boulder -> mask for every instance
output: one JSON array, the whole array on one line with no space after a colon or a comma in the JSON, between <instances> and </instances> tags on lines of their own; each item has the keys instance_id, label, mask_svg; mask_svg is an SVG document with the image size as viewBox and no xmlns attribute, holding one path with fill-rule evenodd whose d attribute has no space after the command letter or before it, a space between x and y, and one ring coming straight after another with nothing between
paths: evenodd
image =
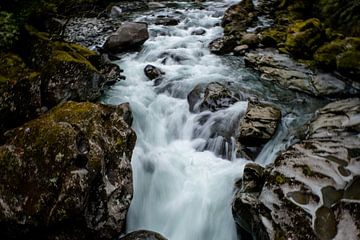
<instances>
[{"instance_id":1,"label":"boulder","mask_svg":"<svg viewBox=\"0 0 360 240\"><path fill-rule=\"evenodd\" d=\"M249 48L249 46L247 45L240 45L236 47L235 47L233 51L234 53L234 55L239 56L241 56L245 55L245 54Z\"/></svg>"},{"instance_id":2,"label":"boulder","mask_svg":"<svg viewBox=\"0 0 360 240\"><path fill-rule=\"evenodd\" d=\"M209 49L212 53L221 55L222 54L226 54L231 53L236 46L237 46L237 42L235 38L234 37L230 37L224 36L226 37L221 37L214 40L209 44Z\"/></svg>"},{"instance_id":3,"label":"boulder","mask_svg":"<svg viewBox=\"0 0 360 240\"><path fill-rule=\"evenodd\" d=\"M265 103L255 102L249 102L248 106L247 111L244 117L241 121L239 127L239 132L240 132L238 140L243 144L249 146L260 146L270 140L275 133L279 123L281 119L281 111L273 106Z\"/></svg>"},{"instance_id":4,"label":"boulder","mask_svg":"<svg viewBox=\"0 0 360 240\"><path fill-rule=\"evenodd\" d=\"M223 85L217 82L213 82L208 84L205 88L200 85L198 85L189 93L187 97L189 105L190 112L203 111L210 111L214 112L219 110L224 109L237 102L240 101L240 96L235 96L235 94Z\"/></svg>"},{"instance_id":5,"label":"boulder","mask_svg":"<svg viewBox=\"0 0 360 240\"><path fill-rule=\"evenodd\" d=\"M233 35L238 36L245 32L247 28L251 27L256 21L257 17L255 12L255 8L252 0L244 0L239 3L232 6L225 11L224 16L222 20L222 27L224 28L224 32L225 36L228 36Z\"/></svg>"},{"instance_id":6,"label":"boulder","mask_svg":"<svg viewBox=\"0 0 360 240\"><path fill-rule=\"evenodd\" d=\"M253 33L247 33L243 35L240 40L240 44L243 45L248 45L248 46L253 48L257 46L259 44L260 40L257 34Z\"/></svg>"},{"instance_id":7,"label":"boulder","mask_svg":"<svg viewBox=\"0 0 360 240\"><path fill-rule=\"evenodd\" d=\"M325 39L325 33L321 23L317 18L313 18L302 21L300 20L289 26L288 31L287 37L285 43L285 47L288 52L292 55L297 58L301 58L306 59L311 58L316 49L321 46Z\"/></svg>"},{"instance_id":8,"label":"boulder","mask_svg":"<svg viewBox=\"0 0 360 240\"><path fill-rule=\"evenodd\" d=\"M5 54L1 53L0 56L0 143L3 137L3 133L7 130L20 125L29 120L38 116L41 106L41 101L40 80L39 73L30 69L18 55L12 54Z\"/></svg>"},{"instance_id":9,"label":"boulder","mask_svg":"<svg viewBox=\"0 0 360 240\"><path fill-rule=\"evenodd\" d=\"M360 76L360 56L359 52L360 48L360 38L349 37L344 39L336 39L330 42L323 45L316 51L314 55L314 59L319 66L328 70L332 70L335 68L340 72L345 75L352 78L353 80L360 81L359 74Z\"/></svg>"},{"instance_id":10,"label":"boulder","mask_svg":"<svg viewBox=\"0 0 360 240\"><path fill-rule=\"evenodd\" d=\"M204 35L206 32L206 30L202 28L197 28L199 29L195 29L195 30L191 32L191 35Z\"/></svg>"},{"instance_id":11,"label":"boulder","mask_svg":"<svg viewBox=\"0 0 360 240\"><path fill-rule=\"evenodd\" d=\"M0 211L0 217L1 235L6 239L22 239L30 237L36 239L112 239L120 234L124 227L126 215L133 194L131 165L130 161L136 138L135 132L130 128L132 120L131 113L128 103L117 106L110 106L88 103L67 102L56 107L49 112L27 123L20 127L7 132L5 144L0 147L0 194L1 198Z\"/></svg>"},{"instance_id":12,"label":"boulder","mask_svg":"<svg viewBox=\"0 0 360 240\"><path fill-rule=\"evenodd\" d=\"M116 32L108 37L103 47L107 51L114 53L118 53L135 49L141 47L144 42L149 38L148 28L146 23L128 22L124 22Z\"/></svg>"},{"instance_id":13,"label":"boulder","mask_svg":"<svg viewBox=\"0 0 360 240\"><path fill-rule=\"evenodd\" d=\"M332 74L325 74L311 70L305 65L301 63L297 63L288 56L284 54L280 54L275 51L269 50L263 50L261 51L253 51L245 54L245 62L246 66L252 67L260 72L260 79L266 81L273 81L289 89L300 91L316 96L342 96L359 94L360 90L356 83L343 81Z\"/></svg>"},{"instance_id":14,"label":"boulder","mask_svg":"<svg viewBox=\"0 0 360 240\"><path fill-rule=\"evenodd\" d=\"M144 72L147 77L151 80L155 80L156 79L161 78L164 73L158 68L152 65L148 65L144 68Z\"/></svg>"},{"instance_id":15,"label":"boulder","mask_svg":"<svg viewBox=\"0 0 360 240\"><path fill-rule=\"evenodd\" d=\"M360 130L360 98L353 98L330 103L318 111L316 116L308 125L308 132L303 140L295 144L278 156L273 165L269 165L265 170L261 181L252 181L251 188L238 189L232 205L234 218L238 226L252 235L255 239L359 239L360 225L360 196L358 190L360 186L360 170L358 166L360 140L359 136ZM253 187L253 183L258 183L257 187ZM244 171L244 177L249 175ZM246 177L243 182L248 182Z\"/></svg>"},{"instance_id":16,"label":"boulder","mask_svg":"<svg viewBox=\"0 0 360 240\"><path fill-rule=\"evenodd\" d=\"M120 240L165 240L167 239L160 234L155 232L144 230L138 230L125 235L126 236L121 237Z\"/></svg>"}]
</instances>

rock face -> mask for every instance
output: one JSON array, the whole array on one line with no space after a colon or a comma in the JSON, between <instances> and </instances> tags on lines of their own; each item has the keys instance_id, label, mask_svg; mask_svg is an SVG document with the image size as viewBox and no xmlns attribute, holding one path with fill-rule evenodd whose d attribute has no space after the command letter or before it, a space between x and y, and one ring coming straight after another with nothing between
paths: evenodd
<instances>
[{"instance_id":1,"label":"rock face","mask_svg":"<svg viewBox=\"0 0 360 240\"><path fill-rule=\"evenodd\" d=\"M2 231L2 237L6 239L18 239L27 236L43 239L111 239L121 233L133 192L130 160L137 136L130 127L132 119L128 103L117 106L110 106L88 103L67 102L54 108L50 112L7 133L5 144L0 147L0 223Z\"/></svg>"},{"instance_id":2,"label":"rock face","mask_svg":"<svg viewBox=\"0 0 360 240\"><path fill-rule=\"evenodd\" d=\"M143 230L139 230L139 231L132 232L128 234L123 237L120 238L120 240L165 240L167 239L160 234L155 232Z\"/></svg>"},{"instance_id":3,"label":"rock face","mask_svg":"<svg viewBox=\"0 0 360 240\"><path fill-rule=\"evenodd\" d=\"M140 47L149 37L149 35L146 23L124 22L120 27L114 35L109 36L104 45L105 50L110 52L117 53L132 50Z\"/></svg>"},{"instance_id":4,"label":"rock face","mask_svg":"<svg viewBox=\"0 0 360 240\"><path fill-rule=\"evenodd\" d=\"M194 112L199 111L204 111L208 110L213 112L222 109L224 109L237 102L240 101L240 96L237 96L223 85L217 82L209 83L205 88L199 85L194 88L188 95L187 99L188 99L190 111Z\"/></svg>"},{"instance_id":5,"label":"rock face","mask_svg":"<svg viewBox=\"0 0 360 240\"><path fill-rule=\"evenodd\" d=\"M246 54L245 59L245 64L258 70L261 74L260 79L268 81L273 81L287 88L307 93L316 96L333 96L359 93L359 86L352 82L348 83L337 78L334 75L330 74L317 73L309 69L303 64L295 62L286 55L277 53L277 52L269 50L270 51L254 51Z\"/></svg>"},{"instance_id":6,"label":"rock face","mask_svg":"<svg viewBox=\"0 0 360 240\"><path fill-rule=\"evenodd\" d=\"M266 168L262 177L262 181L258 180L261 174L256 175L256 181L252 181L252 188L244 187L249 180L245 170L244 174L243 189L238 190L233 203L233 215L238 225L257 239L358 239L360 235L360 196L358 190L360 186L359 150L360 142L360 99L356 98L331 103L319 110L316 117L309 125L307 135L305 139L289 148L276 159L274 165Z\"/></svg>"}]
</instances>

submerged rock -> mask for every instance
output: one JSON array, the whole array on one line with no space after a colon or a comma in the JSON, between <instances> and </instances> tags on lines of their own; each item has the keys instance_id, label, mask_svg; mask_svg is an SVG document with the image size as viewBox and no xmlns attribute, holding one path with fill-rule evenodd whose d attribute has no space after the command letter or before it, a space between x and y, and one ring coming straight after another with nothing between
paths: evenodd
<instances>
[{"instance_id":1,"label":"submerged rock","mask_svg":"<svg viewBox=\"0 0 360 240\"><path fill-rule=\"evenodd\" d=\"M155 21L156 26L157 25L172 26L178 25L181 22L178 19L170 17L164 16L158 16Z\"/></svg>"},{"instance_id":2,"label":"submerged rock","mask_svg":"<svg viewBox=\"0 0 360 240\"><path fill-rule=\"evenodd\" d=\"M152 65L148 65L144 68L144 72L147 77L151 80L155 80L156 79L161 78L164 73L158 68Z\"/></svg>"},{"instance_id":3,"label":"submerged rock","mask_svg":"<svg viewBox=\"0 0 360 240\"><path fill-rule=\"evenodd\" d=\"M109 36L106 41L104 45L105 50L113 53L117 53L132 50L140 47L149 37L148 29L146 23L128 22L124 22L120 27L114 34Z\"/></svg>"},{"instance_id":4,"label":"submerged rock","mask_svg":"<svg viewBox=\"0 0 360 240\"><path fill-rule=\"evenodd\" d=\"M167 239L160 234L155 232L144 230L138 230L125 235L125 236L120 238L120 240L165 240Z\"/></svg>"},{"instance_id":5,"label":"submerged rock","mask_svg":"<svg viewBox=\"0 0 360 240\"><path fill-rule=\"evenodd\" d=\"M128 104L124 104L117 106L107 106L98 104L68 102L55 108L48 113L26 124L7 133L5 144L0 147L0 178L1 182L0 193L0 223L2 231L2 237L6 239L16 239L28 236L43 239L111 239L120 234L125 223L125 219L132 197L132 177L130 161L136 138L134 131L130 127L132 119Z\"/></svg>"},{"instance_id":6,"label":"submerged rock","mask_svg":"<svg viewBox=\"0 0 360 240\"><path fill-rule=\"evenodd\" d=\"M294 145L277 157L274 164L266 169L267 174L263 175L264 186L259 180L258 192L238 190L233 203L233 214L237 224L243 229L258 239L277 239L281 238L288 239L355 239L359 238L360 215L358 210L360 206L360 196L355 188L359 188L360 170L358 166L360 140L359 136L360 130L360 99L354 98L331 103L319 110L315 119L309 124L306 138L300 142Z\"/></svg>"}]
</instances>

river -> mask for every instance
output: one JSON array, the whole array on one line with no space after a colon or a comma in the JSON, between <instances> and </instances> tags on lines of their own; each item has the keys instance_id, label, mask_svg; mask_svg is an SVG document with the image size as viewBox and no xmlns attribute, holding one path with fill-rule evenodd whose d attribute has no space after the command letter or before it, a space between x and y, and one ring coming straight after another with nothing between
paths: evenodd
<instances>
[{"instance_id":1,"label":"river","mask_svg":"<svg viewBox=\"0 0 360 240\"><path fill-rule=\"evenodd\" d=\"M190 113L187 98L188 93L197 85L216 81L229 86L235 91L246 91L262 100L271 102L281 109L284 117L275 137L265 146L256 161L263 165L271 163L278 153L296 140L295 136L305 121L312 117L312 113L321 103L304 95L261 82L256 74L245 67L241 57L230 56L218 56L210 53L207 47L212 40L222 35L223 30L220 26L222 15L226 8L237 1L208 1L200 8L198 4L184 3L171 4L168 8L154 10L133 15L131 20L148 22L151 37L144 45L140 52L121 54L121 60L116 62L122 68L127 79L118 83L105 94L103 102L110 104L129 102L134 116L133 127L137 134L138 140L133 154L132 163L134 183L134 195L127 218L127 232L140 229L153 230L172 240L227 240L238 239L231 209L235 181L242 176L243 167L249 161L236 157L235 133L233 129L247 109L247 102L239 102L226 109L213 112ZM143 69L148 63L156 66L165 72L163 81L157 86L146 78ZM158 15L168 15L182 20L177 26L165 26L152 24ZM231 137L225 139L217 133L221 130L230 133ZM192 35L193 31L201 28L207 32L203 35ZM306 100L309 104L301 104Z\"/></svg>"}]
</instances>

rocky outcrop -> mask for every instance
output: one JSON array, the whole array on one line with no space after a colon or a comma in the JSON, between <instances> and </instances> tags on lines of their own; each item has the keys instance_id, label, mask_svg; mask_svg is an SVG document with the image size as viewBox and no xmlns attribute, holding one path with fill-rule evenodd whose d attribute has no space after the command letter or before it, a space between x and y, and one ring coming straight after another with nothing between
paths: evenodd
<instances>
[{"instance_id":1,"label":"rocky outcrop","mask_svg":"<svg viewBox=\"0 0 360 240\"><path fill-rule=\"evenodd\" d=\"M287 88L307 93L316 96L341 96L350 94L352 95L359 94L360 89L357 83L344 81L329 73L318 73L309 69L303 64L296 62L284 54L280 54L273 50L254 51L246 54L245 59L245 64L250 67L254 68L260 72L260 79L267 81L273 81Z\"/></svg>"},{"instance_id":2,"label":"rocky outcrop","mask_svg":"<svg viewBox=\"0 0 360 240\"><path fill-rule=\"evenodd\" d=\"M149 35L146 23L124 22L116 32L112 35L108 37L104 45L105 50L113 53L117 53L132 50L141 47L144 42L149 38Z\"/></svg>"},{"instance_id":3,"label":"rocky outcrop","mask_svg":"<svg viewBox=\"0 0 360 240\"><path fill-rule=\"evenodd\" d=\"M238 190L233 203L233 214L237 224L244 230L251 234L255 239L346 239L356 239L360 237L360 196L358 191L360 182L360 169L358 165L360 140L359 136L360 130L360 99L356 98L331 103L319 110L316 117L308 126L308 131L305 139L294 145L277 157L274 164L250 177L245 167L243 178L242 189ZM249 178L253 180L249 183Z\"/></svg>"},{"instance_id":4,"label":"rocky outcrop","mask_svg":"<svg viewBox=\"0 0 360 240\"><path fill-rule=\"evenodd\" d=\"M27 236L43 239L111 239L120 234L123 228L128 207L132 198L132 178L130 161L136 138L134 131L130 127L132 119L128 103L117 106L110 106L88 103L67 102L55 108L48 113L7 133L5 144L0 147L0 216L1 236L7 239L18 239Z\"/></svg>"},{"instance_id":5,"label":"rocky outcrop","mask_svg":"<svg viewBox=\"0 0 360 240\"><path fill-rule=\"evenodd\" d=\"M128 234L127 234L123 237L120 238L120 240L165 240L167 239L160 234L155 232L143 230L137 230L139 231L132 232Z\"/></svg>"}]
</instances>

